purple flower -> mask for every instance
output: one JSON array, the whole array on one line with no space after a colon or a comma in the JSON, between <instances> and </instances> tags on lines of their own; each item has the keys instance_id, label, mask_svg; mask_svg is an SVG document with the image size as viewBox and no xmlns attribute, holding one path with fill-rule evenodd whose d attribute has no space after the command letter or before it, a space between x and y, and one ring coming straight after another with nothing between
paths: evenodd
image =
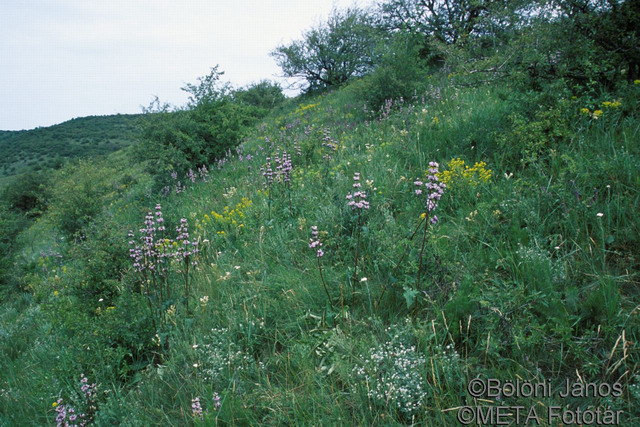
<instances>
[{"instance_id":1,"label":"purple flower","mask_svg":"<svg viewBox=\"0 0 640 427\"><path fill-rule=\"evenodd\" d=\"M201 179L206 182L208 177L208 170L205 165L203 165L199 168L198 169L198 173Z\"/></svg>"},{"instance_id":2,"label":"purple flower","mask_svg":"<svg viewBox=\"0 0 640 427\"><path fill-rule=\"evenodd\" d=\"M369 202L366 200L367 196L366 191L358 190L346 195L346 199L350 201L346 204L354 210L359 209L369 209ZM362 187L360 180L360 173L354 173L352 186L354 189L358 189Z\"/></svg>"},{"instance_id":3,"label":"purple flower","mask_svg":"<svg viewBox=\"0 0 640 427\"><path fill-rule=\"evenodd\" d=\"M316 249L316 255L317 257L321 257L324 255L324 251L321 249L322 243L319 238L319 234L317 226L316 227L315 225L311 227L311 237L309 243L309 248L314 249Z\"/></svg>"},{"instance_id":4,"label":"purple flower","mask_svg":"<svg viewBox=\"0 0 640 427\"><path fill-rule=\"evenodd\" d=\"M414 190L415 194L419 195L423 194L422 187L425 187L428 191L423 193L426 195L425 200L425 206L427 215L431 215L437 207L438 203L442 196L446 187L444 183L440 182L438 176L439 171L438 169L439 165L435 162L430 162L427 177L427 182L424 183L418 179L414 183L418 188ZM434 215L429 219L430 223L435 225L438 221L438 217Z\"/></svg>"},{"instance_id":5,"label":"purple flower","mask_svg":"<svg viewBox=\"0 0 640 427\"><path fill-rule=\"evenodd\" d=\"M266 187L270 187L274 180L274 175L271 164L271 158L267 156L265 166L261 167L261 171L265 179Z\"/></svg>"},{"instance_id":6,"label":"purple flower","mask_svg":"<svg viewBox=\"0 0 640 427\"><path fill-rule=\"evenodd\" d=\"M215 392L213 396L213 402L215 411L221 407L221 398L217 392Z\"/></svg>"},{"instance_id":7,"label":"purple flower","mask_svg":"<svg viewBox=\"0 0 640 427\"><path fill-rule=\"evenodd\" d=\"M203 414L203 411L201 406L199 397L195 397L197 398L192 399L192 402L191 406L192 410L192 414L194 417L201 418Z\"/></svg>"}]
</instances>

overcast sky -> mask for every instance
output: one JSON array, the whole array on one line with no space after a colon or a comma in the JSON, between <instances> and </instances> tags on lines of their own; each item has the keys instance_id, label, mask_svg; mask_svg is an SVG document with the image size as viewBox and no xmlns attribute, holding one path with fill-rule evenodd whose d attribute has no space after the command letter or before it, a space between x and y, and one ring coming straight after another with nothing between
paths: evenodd
<instances>
[{"instance_id":1,"label":"overcast sky","mask_svg":"<svg viewBox=\"0 0 640 427\"><path fill-rule=\"evenodd\" d=\"M161 101L182 106L187 96L180 88L207 74L217 63L225 73L223 78L237 86L267 78L275 80L280 72L269 52L278 45L299 38L304 30L324 20L334 6L345 7L354 4L352 0L26 0L0 0L0 130L30 129L39 126L47 126L80 116L140 112L140 105L148 105L156 94ZM358 0L359 6L371 4L373 0Z\"/></svg>"}]
</instances>

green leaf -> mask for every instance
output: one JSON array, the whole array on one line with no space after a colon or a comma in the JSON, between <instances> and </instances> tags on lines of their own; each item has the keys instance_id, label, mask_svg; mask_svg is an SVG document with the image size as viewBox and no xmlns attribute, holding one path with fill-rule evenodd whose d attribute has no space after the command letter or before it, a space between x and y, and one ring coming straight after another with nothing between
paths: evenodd
<instances>
[{"instance_id":1,"label":"green leaf","mask_svg":"<svg viewBox=\"0 0 640 427\"><path fill-rule=\"evenodd\" d=\"M407 304L407 308L411 308L415 302L416 296L420 293L416 290L408 287L404 287L404 291L403 295L405 299Z\"/></svg>"}]
</instances>

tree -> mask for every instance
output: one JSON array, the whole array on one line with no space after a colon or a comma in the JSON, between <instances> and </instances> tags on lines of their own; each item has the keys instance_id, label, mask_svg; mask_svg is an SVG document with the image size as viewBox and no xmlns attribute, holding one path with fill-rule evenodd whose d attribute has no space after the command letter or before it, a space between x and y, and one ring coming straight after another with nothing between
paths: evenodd
<instances>
[{"instance_id":1,"label":"tree","mask_svg":"<svg viewBox=\"0 0 640 427\"><path fill-rule=\"evenodd\" d=\"M375 60L375 48L378 33L372 23L371 17L361 10L356 8L350 8L343 11L334 10L326 23L310 30L305 33L302 40L295 41L288 45L282 45L276 48L271 54L282 69L286 77L302 78L307 82L300 86L307 90L316 90L341 85L353 77L361 76L373 68Z\"/></svg>"},{"instance_id":2,"label":"tree","mask_svg":"<svg viewBox=\"0 0 640 427\"><path fill-rule=\"evenodd\" d=\"M627 79L631 81L640 78L640 2L635 0L555 0L553 1L570 21L577 33L588 39L599 51L600 56L606 56L614 59L618 67L627 66Z\"/></svg>"},{"instance_id":3,"label":"tree","mask_svg":"<svg viewBox=\"0 0 640 427\"><path fill-rule=\"evenodd\" d=\"M180 89L190 94L188 105L188 107L195 107L201 104L210 102L219 101L229 96L231 92L231 85L227 82L221 82L220 77L225 73L218 70L219 66L218 64L210 69L209 75L197 78L197 84L188 83Z\"/></svg>"},{"instance_id":4,"label":"tree","mask_svg":"<svg viewBox=\"0 0 640 427\"><path fill-rule=\"evenodd\" d=\"M472 39L492 39L492 44L496 44L496 39L509 33L511 29L523 23L530 8L535 6L538 0L385 0L379 7L380 25L388 31L405 31L424 36L426 45L434 42L446 45L463 45Z\"/></svg>"}]
</instances>

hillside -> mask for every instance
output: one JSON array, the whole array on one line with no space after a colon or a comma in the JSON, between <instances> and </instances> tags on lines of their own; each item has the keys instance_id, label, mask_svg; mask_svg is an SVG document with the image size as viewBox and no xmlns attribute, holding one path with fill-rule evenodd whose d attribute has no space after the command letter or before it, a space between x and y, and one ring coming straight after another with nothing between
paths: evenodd
<instances>
[{"instance_id":1,"label":"hillside","mask_svg":"<svg viewBox=\"0 0 640 427\"><path fill-rule=\"evenodd\" d=\"M635 370L635 342L640 335L640 325L634 313L638 304L638 221L640 152L630 141L640 130L640 119L615 107L596 119L582 114L579 99L550 106L560 119L552 126L565 137L510 152L511 141L530 134L546 120L530 110L537 100L504 103L508 89L493 87L463 90L441 87L436 96L413 104L401 104L373 120L364 121L350 88L283 108L261 124L240 148L206 175L171 186L166 196L140 197L149 190L141 176L126 179L126 168L99 164L71 172L58 183L66 194L83 189L82 178L117 191L97 198L103 207L80 246L68 246L47 222L38 222L22 238L32 242L21 256L38 266L28 278L28 293L5 305L2 314L4 348L1 415L14 420L32 413L40 422L55 415L50 402L70 399L82 372L99 384L95 402L100 423L189 423L194 398L207 410L207 423L256 424L307 423L321 418L331 424L423 421L431 426L455 423L455 414L444 409L465 405L466 382L480 374L490 378L521 378L558 385L578 371L592 382L604 377L615 381L623 370ZM136 291L142 273L127 256L127 230L141 228L146 212L167 222L165 238L186 232L185 248L193 258L166 264L167 273L152 276L158 288ZM425 227L424 195L416 194L417 181L427 182L436 168L447 185L436 211L438 222ZM624 412L627 421L639 419L633 395L606 400L607 405ZM153 322L144 309L146 300L162 290L173 294ZM632 87L622 102L634 111L640 86ZM530 113L534 118L526 126L507 117ZM286 150L292 169L276 167ZM638 380L635 375L623 380L633 394ZM51 206L49 216L56 221L63 206ZM542 400L545 405L562 404L553 395ZM142 245L142 236L136 231L130 245ZM536 405L533 399L517 399L518 405ZM179 296L184 290L190 302L185 307ZM602 405L601 398L590 398L589 404ZM365 200L369 209L356 208Z\"/></svg>"},{"instance_id":2,"label":"hillside","mask_svg":"<svg viewBox=\"0 0 640 427\"><path fill-rule=\"evenodd\" d=\"M66 159L89 157L106 154L132 144L138 135L137 122L139 115L125 115L119 114L107 116L93 116L77 118L53 126L21 131L0 131L0 176L14 175L19 173L46 168L58 168Z\"/></svg>"},{"instance_id":3,"label":"hillside","mask_svg":"<svg viewBox=\"0 0 640 427\"><path fill-rule=\"evenodd\" d=\"M414 0L386 0L374 18L357 9L334 13L326 25L303 34L304 40L276 48L274 55L285 74L304 78L304 94L285 100L280 85L265 81L236 90L222 80L218 67L183 89L191 95L185 107L158 106L141 121L139 143L110 153L70 161L58 169L20 176L0 192L0 425L130 425L134 426L301 425L640 425L640 411L640 58L633 57L640 13L638 2L559 3L548 15L531 1L527 10L513 9L516 2L433 2L431 12Z\"/></svg>"}]
</instances>

